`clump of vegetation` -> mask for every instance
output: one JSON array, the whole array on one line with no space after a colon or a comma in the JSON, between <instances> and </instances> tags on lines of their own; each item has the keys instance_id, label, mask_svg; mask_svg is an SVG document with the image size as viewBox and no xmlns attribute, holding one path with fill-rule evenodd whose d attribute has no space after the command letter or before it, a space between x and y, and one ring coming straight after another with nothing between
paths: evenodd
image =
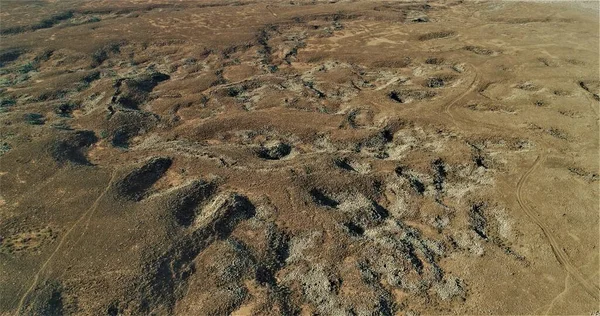
<instances>
[{"instance_id":1,"label":"clump of vegetation","mask_svg":"<svg viewBox=\"0 0 600 316\"><path fill-rule=\"evenodd\" d=\"M120 47L125 44L123 43L113 43L105 46L95 51L92 55L92 65L90 65L94 68L97 67L103 63L104 61L108 59L110 53L115 53L115 54L120 52Z\"/></svg>"},{"instance_id":2,"label":"clump of vegetation","mask_svg":"<svg viewBox=\"0 0 600 316\"><path fill-rule=\"evenodd\" d=\"M58 89L60 90L55 90L45 91L39 94L35 99L35 100L40 101L44 101L55 100L60 99L66 97L66 96L69 91L65 89Z\"/></svg>"},{"instance_id":3,"label":"clump of vegetation","mask_svg":"<svg viewBox=\"0 0 600 316\"><path fill-rule=\"evenodd\" d=\"M25 27L21 26L15 26L17 27L12 27L0 29L0 35L9 35L21 33L25 31L26 29Z\"/></svg>"},{"instance_id":4,"label":"clump of vegetation","mask_svg":"<svg viewBox=\"0 0 600 316\"><path fill-rule=\"evenodd\" d=\"M44 19L38 23L32 26L31 29L34 30L49 28L61 22L62 21L67 20L73 17L73 11L66 11L51 16L51 17Z\"/></svg>"},{"instance_id":5,"label":"clump of vegetation","mask_svg":"<svg viewBox=\"0 0 600 316\"><path fill-rule=\"evenodd\" d=\"M516 87L519 89L527 91L536 91L540 89L538 86L531 82L525 82L518 84Z\"/></svg>"},{"instance_id":6,"label":"clump of vegetation","mask_svg":"<svg viewBox=\"0 0 600 316\"><path fill-rule=\"evenodd\" d=\"M31 125L43 125L45 122L44 116L38 113L26 113L24 117L25 122Z\"/></svg>"},{"instance_id":7,"label":"clump of vegetation","mask_svg":"<svg viewBox=\"0 0 600 316\"><path fill-rule=\"evenodd\" d=\"M231 97L236 97L240 95L240 94L244 92L242 87L235 86L227 89L227 95Z\"/></svg>"},{"instance_id":8,"label":"clump of vegetation","mask_svg":"<svg viewBox=\"0 0 600 316\"><path fill-rule=\"evenodd\" d=\"M436 32L433 32L421 35L418 38L419 41L425 41L435 39L444 38L452 36L456 34L456 32L452 31L440 31Z\"/></svg>"},{"instance_id":9,"label":"clump of vegetation","mask_svg":"<svg viewBox=\"0 0 600 316\"><path fill-rule=\"evenodd\" d=\"M96 80L100 79L101 75L99 71L93 71L82 78L81 82L78 83L76 87L77 91L81 91L88 88L92 82L96 81Z\"/></svg>"},{"instance_id":10,"label":"clump of vegetation","mask_svg":"<svg viewBox=\"0 0 600 316\"><path fill-rule=\"evenodd\" d=\"M429 78L427 81L427 87L433 88L437 88L442 87L445 85L445 81L441 78L437 78L437 77L435 78Z\"/></svg>"},{"instance_id":11,"label":"clump of vegetation","mask_svg":"<svg viewBox=\"0 0 600 316\"><path fill-rule=\"evenodd\" d=\"M4 108L11 107L15 105L16 105L16 101L14 98L10 97L8 98L1 98L0 101L0 108Z\"/></svg>"},{"instance_id":12,"label":"clump of vegetation","mask_svg":"<svg viewBox=\"0 0 600 316\"><path fill-rule=\"evenodd\" d=\"M18 59L23 53L23 51L19 49L11 49L0 52L0 67L7 63L11 62ZM0 33L0 34L4 34L2 33Z\"/></svg>"},{"instance_id":13,"label":"clump of vegetation","mask_svg":"<svg viewBox=\"0 0 600 316\"><path fill-rule=\"evenodd\" d=\"M263 159L274 160L278 160L290 154L292 149L291 145L281 142L277 142L268 146L264 146L259 149L257 153L259 157Z\"/></svg>"},{"instance_id":14,"label":"clump of vegetation","mask_svg":"<svg viewBox=\"0 0 600 316\"><path fill-rule=\"evenodd\" d=\"M470 51L476 54L481 55L492 55L494 52L491 50L481 47L477 46L473 46L469 45L464 47L465 50Z\"/></svg>"},{"instance_id":15,"label":"clump of vegetation","mask_svg":"<svg viewBox=\"0 0 600 316\"><path fill-rule=\"evenodd\" d=\"M96 23L101 21L101 19L100 18L96 16L93 16L83 22L86 23Z\"/></svg>"},{"instance_id":16,"label":"clump of vegetation","mask_svg":"<svg viewBox=\"0 0 600 316\"><path fill-rule=\"evenodd\" d=\"M71 117L73 111L81 106L79 105L81 104L71 101L66 101L68 102L63 102L59 104L55 107L55 113L59 115L61 117Z\"/></svg>"},{"instance_id":17,"label":"clump of vegetation","mask_svg":"<svg viewBox=\"0 0 600 316\"><path fill-rule=\"evenodd\" d=\"M439 58L434 57L426 59L425 63L428 64L435 65L439 65L443 63L444 61L444 59L443 58Z\"/></svg>"},{"instance_id":18,"label":"clump of vegetation","mask_svg":"<svg viewBox=\"0 0 600 316\"><path fill-rule=\"evenodd\" d=\"M93 131L85 130L81 131L62 133L60 137L54 141L52 143L49 151L54 160L61 164L68 163L83 165L89 165L91 164L87 159L85 152L91 145L98 141L98 139Z\"/></svg>"},{"instance_id":19,"label":"clump of vegetation","mask_svg":"<svg viewBox=\"0 0 600 316\"><path fill-rule=\"evenodd\" d=\"M425 185L424 184L421 180L414 176L410 178L410 184L411 186L418 194L423 195L426 189Z\"/></svg>"},{"instance_id":20,"label":"clump of vegetation","mask_svg":"<svg viewBox=\"0 0 600 316\"><path fill-rule=\"evenodd\" d=\"M48 61L52 56L54 52L54 51L50 49L46 49L44 50L34 58L34 63L36 63L36 64L44 61Z\"/></svg>"},{"instance_id":21,"label":"clump of vegetation","mask_svg":"<svg viewBox=\"0 0 600 316\"><path fill-rule=\"evenodd\" d=\"M169 75L158 72L152 72L154 73L145 74L135 78L130 78L116 82L119 90L119 94L115 102L126 108L137 110L141 104L142 104L148 99L148 95L159 83L170 79Z\"/></svg>"},{"instance_id":22,"label":"clump of vegetation","mask_svg":"<svg viewBox=\"0 0 600 316\"><path fill-rule=\"evenodd\" d=\"M487 220L484 214L485 204L481 202L472 205L471 209L469 213L470 217L470 223L471 229L473 229L482 239L486 240L488 239L487 228Z\"/></svg>"},{"instance_id":23,"label":"clump of vegetation","mask_svg":"<svg viewBox=\"0 0 600 316\"><path fill-rule=\"evenodd\" d=\"M11 146L7 143L5 142L0 144L0 156L1 156L7 152L11 149Z\"/></svg>"},{"instance_id":24,"label":"clump of vegetation","mask_svg":"<svg viewBox=\"0 0 600 316\"><path fill-rule=\"evenodd\" d=\"M217 79L211 83L211 86L217 86L223 84L224 84L227 82L225 78L223 76L223 69L219 69L215 71L215 75L217 76Z\"/></svg>"},{"instance_id":25,"label":"clump of vegetation","mask_svg":"<svg viewBox=\"0 0 600 316\"><path fill-rule=\"evenodd\" d=\"M18 67L17 72L21 74L26 74L37 69L37 64L33 62L29 62L27 63L22 65Z\"/></svg>"},{"instance_id":26,"label":"clump of vegetation","mask_svg":"<svg viewBox=\"0 0 600 316\"><path fill-rule=\"evenodd\" d=\"M437 94L433 91L427 90L395 90L388 93L388 97L393 100L400 103L408 103L414 101L429 99L435 96Z\"/></svg>"},{"instance_id":27,"label":"clump of vegetation","mask_svg":"<svg viewBox=\"0 0 600 316\"><path fill-rule=\"evenodd\" d=\"M563 131L557 128L552 127L548 129L547 128L547 132L554 137L561 139L566 140L568 139L568 135Z\"/></svg>"}]
</instances>

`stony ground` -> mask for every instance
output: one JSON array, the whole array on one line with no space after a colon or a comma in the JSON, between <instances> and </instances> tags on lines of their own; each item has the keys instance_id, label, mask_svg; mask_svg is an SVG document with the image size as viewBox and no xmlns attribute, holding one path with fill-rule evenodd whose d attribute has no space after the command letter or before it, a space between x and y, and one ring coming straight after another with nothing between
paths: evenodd
<instances>
[{"instance_id":1,"label":"stony ground","mask_svg":"<svg viewBox=\"0 0 600 316\"><path fill-rule=\"evenodd\" d=\"M143 315L147 314L224 315L592 314L600 312L598 114L600 97L598 4L449 1L410 2L364 1L127 1L2 1L0 15L0 313L32 315Z\"/></svg>"}]
</instances>

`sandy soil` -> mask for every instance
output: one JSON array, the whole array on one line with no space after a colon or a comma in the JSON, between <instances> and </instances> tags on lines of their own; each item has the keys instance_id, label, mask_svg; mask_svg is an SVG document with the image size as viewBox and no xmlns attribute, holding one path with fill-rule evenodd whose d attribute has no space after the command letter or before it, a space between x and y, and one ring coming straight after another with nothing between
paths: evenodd
<instances>
[{"instance_id":1,"label":"sandy soil","mask_svg":"<svg viewBox=\"0 0 600 316\"><path fill-rule=\"evenodd\" d=\"M600 313L599 138L600 74L598 2L528 1L283 1L1 1L0 47L0 315L172 315L315 315L546 314L589 315Z\"/></svg>"}]
</instances>

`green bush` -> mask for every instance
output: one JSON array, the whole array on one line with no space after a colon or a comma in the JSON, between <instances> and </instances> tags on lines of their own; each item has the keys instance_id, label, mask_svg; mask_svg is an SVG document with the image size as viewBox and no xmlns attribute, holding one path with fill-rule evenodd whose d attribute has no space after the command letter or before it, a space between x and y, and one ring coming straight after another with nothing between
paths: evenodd
<instances>
[{"instance_id":1,"label":"green bush","mask_svg":"<svg viewBox=\"0 0 600 316\"><path fill-rule=\"evenodd\" d=\"M43 115L42 115L38 113L27 113L24 118L27 123L31 125L43 125L45 122Z\"/></svg>"},{"instance_id":2,"label":"green bush","mask_svg":"<svg viewBox=\"0 0 600 316\"><path fill-rule=\"evenodd\" d=\"M24 74L28 73L37 69L37 65L32 62L28 62L28 63L21 65L17 70L19 73Z\"/></svg>"},{"instance_id":3,"label":"green bush","mask_svg":"<svg viewBox=\"0 0 600 316\"><path fill-rule=\"evenodd\" d=\"M64 11L66 12L59 13L52 16L43 20L36 24L31 27L34 30L49 28L59 23L64 20L67 20L73 17L73 11Z\"/></svg>"},{"instance_id":4,"label":"green bush","mask_svg":"<svg viewBox=\"0 0 600 316\"><path fill-rule=\"evenodd\" d=\"M4 154L10 150L11 148L11 146L7 143L4 143L0 144L0 156Z\"/></svg>"},{"instance_id":5,"label":"green bush","mask_svg":"<svg viewBox=\"0 0 600 316\"><path fill-rule=\"evenodd\" d=\"M5 107L10 107L15 105L16 104L16 100L13 98L1 98L0 101L0 107L4 108Z\"/></svg>"},{"instance_id":6,"label":"green bush","mask_svg":"<svg viewBox=\"0 0 600 316\"><path fill-rule=\"evenodd\" d=\"M63 102L55 106L55 113L59 115L61 117L71 117L72 112L80 107L80 104L72 101L66 101L68 102Z\"/></svg>"},{"instance_id":7,"label":"green bush","mask_svg":"<svg viewBox=\"0 0 600 316\"><path fill-rule=\"evenodd\" d=\"M86 23L94 23L99 22L102 20L99 17L95 16L92 17L87 20L86 19Z\"/></svg>"}]
</instances>

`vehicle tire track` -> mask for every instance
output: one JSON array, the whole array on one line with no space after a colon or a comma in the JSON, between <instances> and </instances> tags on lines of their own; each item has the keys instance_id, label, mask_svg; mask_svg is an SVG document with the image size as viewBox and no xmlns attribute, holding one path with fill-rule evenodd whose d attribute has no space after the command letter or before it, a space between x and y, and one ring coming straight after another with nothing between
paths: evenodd
<instances>
[{"instance_id":1,"label":"vehicle tire track","mask_svg":"<svg viewBox=\"0 0 600 316\"><path fill-rule=\"evenodd\" d=\"M541 220L536 217L534 211L524 202L522 190L527 180L532 173L545 159L545 153L541 153L536 159L534 163L521 177L518 182L516 190L517 200L519 205L534 224L540 228L550 245L554 255L564 270L568 273L584 288L586 292L597 300L600 299L600 287L587 281L586 279L572 263L564 250L557 241L556 237L552 233ZM458 125L457 120L452 113L452 107L468 95L473 92L479 83L479 76L475 67L471 65L467 65L474 71L474 78L468 89L453 100L444 105L443 110L450 118L454 125ZM496 128L496 126L469 119L465 119L463 123L474 125L475 124L487 128Z\"/></svg>"},{"instance_id":2,"label":"vehicle tire track","mask_svg":"<svg viewBox=\"0 0 600 316\"><path fill-rule=\"evenodd\" d=\"M96 211L97 207L97 204L96 207L92 210L91 211L87 217L87 219L84 228L83 228L81 233L78 238L74 241L68 251L66 252L67 254L71 252L75 246L77 246L89 228L90 223L95 211ZM116 172L113 172L109 181L109 183L106 187L104 192L98 197L97 201L102 198L102 196L106 194L114 182L114 179Z\"/></svg>"},{"instance_id":3,"label":"vehicle tire track","mask_svg":"<svg viewBox=\"0 0 600 316\"><path fill-rule=\"evenodd\" d=\"M452 113L451 110L453 106L475 90L479 83L479 77L478 73L472 65L468 66L473 69L474 75L474 77L472 81L467 90L466 90L461 94L450 102L449 102L443 106L444 113L445 113L449 116L452 121L454 125L458 125L456 119Z\"/></svg>"},{"instance_id":4,"label":"vehicle tire track","mask_svg":"<svg viewBox=\"0 0 600 316\"><path fill-rule=\"evenodd\" d=\"M523 197L523 188L529 177L538 166L545 160L545 154L540 154L536 159L533 165L522 175L517 184L516 193L517 191L517 201L520 207L533 223L541 229L545 237L548 241L550 245L554 255L559 263L590 295L596 299L600 299L600 289L599 287L588 282L585 278L571 262L568 256L562 247L558 243L555 237L549 229L542 221L538 219L539 214L535 214L532 208L528 206Z\"/></svg>"},{"instance_id":5,"label":"vehicle tire track","mask_svg":"<svg viewBox=\"0 0 600 316\"><path fill-rule=\"evenodd\" d=\"M67 238L76 227L85 219L87 215L93 213L98 206L100 201L109 190L111 188L116 172L112 172L111 178L109 182L103 191L93 203L89 209L85 211L71 227L63 236L55 249L48 258L42 265L35 275L33 281L31 285L23 295L20 300L15 312L16 316L21 314L21 310L26 300L29 295L34 289L38 282L41 275L65 242Z\"/></svg>"},{"instance_id":6,"label":"vehicle tire track","mask_svg":"<svg viewBox=\"0 0 600 316\"><path fill-rule=\"evenodd\" d=\"M267 10L275 17L277 17L277 15L270 7L270 5L266 5Z\"/></svg>"}]
</instances>

